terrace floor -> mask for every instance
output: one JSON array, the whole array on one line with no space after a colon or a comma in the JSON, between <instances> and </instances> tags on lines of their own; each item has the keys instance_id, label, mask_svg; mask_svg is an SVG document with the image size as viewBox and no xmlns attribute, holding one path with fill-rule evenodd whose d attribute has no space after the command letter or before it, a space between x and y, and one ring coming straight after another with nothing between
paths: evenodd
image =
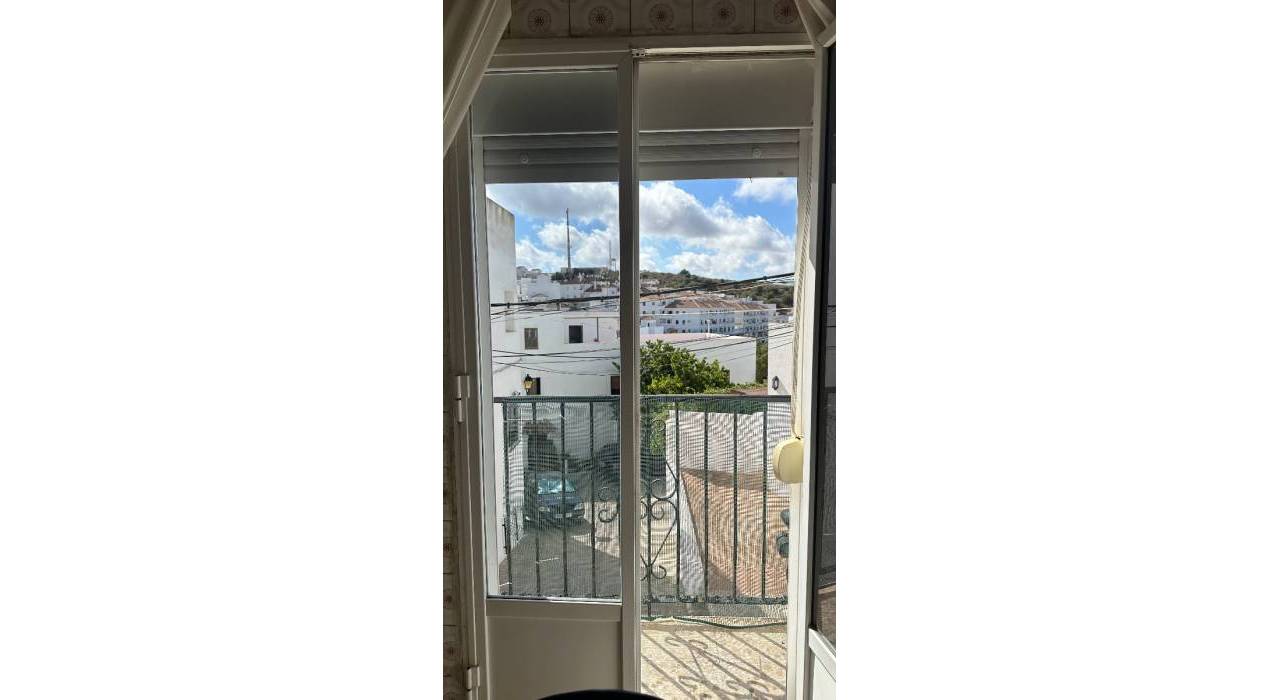
<instances>
[{"instance_id":1,"label":"terrace floor","mask_svg":"<svg viewBox=\"0 0 1280 700\"><path fill-rule=\"evenodd\" d=\"M641 623L641 685L644 692L668 700L692 700L734 698L785 698L786 684L785 620L777 619L769 626L755 627L769 621L759 618L713 618L717 623L754 626L747 629L729 629L693 622L665 619Z\"/></svg>"}]
</instances>

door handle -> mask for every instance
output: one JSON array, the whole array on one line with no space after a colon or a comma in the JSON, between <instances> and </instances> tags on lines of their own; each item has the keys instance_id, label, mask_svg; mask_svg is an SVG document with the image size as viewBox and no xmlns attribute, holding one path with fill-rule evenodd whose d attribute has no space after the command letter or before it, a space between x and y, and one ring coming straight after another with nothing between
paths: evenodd
<instances>
[{"instance_id":1,"label":"door handle","mask_svg":"<svg viewBox=\"0 0 1280 700\"><path fill-rule=\"evenodd\" d=\"M774 460L775 476L784 483L793 484L798 484L802 482L804 454L802 437L794 436L780 442L774 449Z\"/></svg>"}]
</instances>

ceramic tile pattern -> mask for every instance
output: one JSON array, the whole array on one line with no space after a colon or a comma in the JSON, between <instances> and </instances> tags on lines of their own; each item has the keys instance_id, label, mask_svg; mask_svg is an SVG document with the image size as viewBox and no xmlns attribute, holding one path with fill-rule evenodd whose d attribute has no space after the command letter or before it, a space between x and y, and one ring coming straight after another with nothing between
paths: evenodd
<instances>
[{"instance_id":1,"label":"ceramic tile pattern","mask_svg":"<svg viewBox=\"0 0 1280 700\"><path fill-rule=\"evenodd\" d=\"M513 0L510 30L512 38L544 38L569 36L570 24L570 0Z\"/></svg>"},{"instance_id":2,"label":"ceramic tile pattern","mask_svg":"<svg viewBox=\"0 0 1280 700\"><path fill-rule=\"evenodd\" d=\"M722 34L745 33L754 31L754 0L708 0L710 1L694 3L693 26L695 34Z\"/></svg>"},{"instance_id":3,"label":"ceramic tile pattern","mask_svg":"<svg viewBox=\"0 0 1280 700\"><path fill-rule=\"evenodd\" d=\"M626 35L630 33L630 23L631 17L629 0L582 0L571 3L570 31L572 36Z\"/></svg>"},{"instance_id":4,"label":"ceramic tile pattern","mask_svg":"<svg viewBox=\"0 0 1280 700\"><path fill-rule=\"evenodd\" d=\"M755 8L754 17L757 32L801 32L805 31L796 8L794 0L755 0Z\"/></svg>"},{"instance_id":5,"label":"ceramic tile pattern","mask_svg":"<svg viewBox=\"0 0 1280 700\"><path fill-rule=\"evenodd\" d=\"M641 683L643 691L666 700L701 700L705 698L785 698L786 673L785 620L777 618L771 626L758 627L767 621L756 618L732 619L716 618L716 622L752 626L745 629L729 629L691 622L660 620L643 623L641 633Z\"/></svg>"},{"instance_id":6,"label":"ceramic tile pattern","mask_svg":"<svg viewBox=\"0 0 1280 700\"><path fill-rule=\"evenodd\" d=\"M517 39L622 35L772 33L804 33L794 0L512 0L512 15L506 36Z\"/></svg>"},{"instance_id":7,"label":"ceramic tile pattern","mask_svg":"<svg viewBox=\"0 0 1280 700\"><path fill-rule=\"evenodd\" d=\"M688 34L692 33L692 0L631 0L631 35Z\"/></svg>"}]
</instances>

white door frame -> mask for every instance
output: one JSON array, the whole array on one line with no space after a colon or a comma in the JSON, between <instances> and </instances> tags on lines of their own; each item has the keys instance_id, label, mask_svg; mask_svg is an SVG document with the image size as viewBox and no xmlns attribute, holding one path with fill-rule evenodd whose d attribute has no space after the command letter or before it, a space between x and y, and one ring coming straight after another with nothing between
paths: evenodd
<instances>
[{"instance_id":1,"label":"white door frame","mask_svg":"<svg viewBox=\"0 0 1280 700\"><path fill-rule=\"evenodd\" d=\"M812 468L817 435L814 411L815 401L820 395L816 388L822 368L817 365L816 324L825 323L825 309L820 319L816 303L821 297L826 258L822 228L828 206L824 192L823 171L826 125L825 95L829 66L829 52L820 49L815 56L813 121L810 148L801 150L801 172L809 175L797 194L807 210L798 221L796 261L795 355L792 400L795 435L804 436L802 481L792 487L791 523L789 528L787 666L789 700L806 700L812 696L811 676L814 663L820 663L835 678L835 651L823 637L811 629L811 587L813 556L812 530L814 511ZM834 39L833 30L823 45L828 47Z\"/></svg>"},{"instance_id":2,"label":"white door frame","mask_svg":"<svg viewBox=\"0 0 1280 700\"><path fill-rule=\"evenodd\" d=\"M798 204L795 266L797 271L794 291L793 326L792 431L796 436L806 436L810 423L809 381L812 375L812 345L810 329L814 291L814 258L815 200L814 151L816 144L812 128L801 139L799 174L797 178L797 198ZM810 440L804 440L802 477L800 483L790 486L790 521L788 541L787 697L792 700L801 697L804 659L802 638L809 614L808 587L810 553L808 524L810 520Z\"/></svg>"},{"instance_id":3,"label":"white door frame","mask_svg":"<svg viewBox=\"0 0 1280 700\"><path fill-rule=\"evenodd\" d=\"M447 390L455 393L453 417L459 571L469 573L470 585L460 586L463 660L468 670L468 698L488 700L490 686L486 619L492 613L537 617L549 613L533 612L535 606L554 606L556 619L603 619L613 616L600 606L618 608L621 621L621 687L639 691L640 651L639 557L622 556L622 603L488 600L486 586L489 575L484 536L485 510L494 508L484 496L488 487L484 469L492 450L491 417L486 410L492 403L488 383L479 380L489 366L489 322L479 312L488 308L488 288L476 279L477 264L487 259L487 250L479 250L474 232L484 226L483 181L475 179L473 169L483 168L471 140L469 114L445 160L445 284L449 296ZM622 397L619 448L622 471L620 502L620 538L636 552L639 511L639 418L638 285L639 269L637 157L638 105L636 58L647 54L714 52L735 49L762 54L813 49L804 34L723 36L625 37L597 40L502 40L489 66L490 71L616 69L619 82L619 195ZM793 643L789 620L788 698L799 697L791 655L808 645ZM801 615L793 608L789 618L808 624L807 590L791 600L804 607ZM797 567L792 556L790 588L795 589ZM799 406L803 426L808 420L808 406ZM792 532L798 514L793 497ZM801 386L802 361L795 385ZM805 582L808 567L798 567ZM802 177L806 159L802 141ZM797 349L805 345L797 335ZM797 360L811 353L797 352Z\"/></svg>"},{"instance_id":4,"label":"white door frame","mask_svg":"<svg viewBox=\"0 0 1280 700\"><path fill-rule=\"evenodd\" d=\"M444 289L453 313L446 314L447 356L445 387L453 395L452 410L446 417L453 427L452 453L454 457L456 527L459 561L460 652L467 675L465 681L469 698L487 698L487 683L483 682L482 673L487 654L484 595L483 511L475 505L482 490L478 465L483 463L483 417L478 378L479 357L477 353L479 326L476 322L477 290L474 261L474 200L472 194L470 119L469 113L464 119L444 161ZM470 586L463 579L463 572L469 572Z\"/></svg>"},{"instance_id":5,"label":"white door frame","mask_svg":"<svg viewBox=\"0 0 1280 700\"><path fill-rule=\"evenodd\" d=\"M638 157L638 107L637 68L633 58L628 54L618 65L619 87L618 135L620 172L619 185L619 266L621 378L620 397L620 465L624 465L620 480L620 536L622 619L622 687L637 692L640 688L640 664L639 538L640 408L639 306Z\"/></svg>"}]
</instances>

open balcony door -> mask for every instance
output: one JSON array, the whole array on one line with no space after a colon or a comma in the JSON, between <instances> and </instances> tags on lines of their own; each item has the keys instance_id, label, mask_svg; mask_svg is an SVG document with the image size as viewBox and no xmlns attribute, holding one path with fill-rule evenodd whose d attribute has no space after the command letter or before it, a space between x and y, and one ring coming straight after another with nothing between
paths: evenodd
<instances>
[{"instance_id":1,"label":"open balcony door","mask_svg":"<svg viewBox=\"0 0 1280 700\"><path fill-rule=\"evenodd\" d=\"M812 118L802 104L812 104L810 56L760 67L739 80L777 74L775 95L795 93L794 99L760 102L759 84L736 90L719 83L737 71L725 63L706 73L703 96L639 104L641 58L628 51L568 55L498 55L456 140L445 172L460 186L445 199L465 219L449 223L445 263L450 300L452 375L448 379L458 398L458 492L462 569L472 574L469 589L461 591L466 625L475 630L461 645L471 671L469 698L535 699L558 692L595 688L640 689L640 522L639 267L638 216L639 180L690 177L747 177L774 174L778 133L807 146ZM505 187L524 183L616 185L618 226L618 396L610 397L613 377L600 377L601 387L575 397L555 388L555 380L583 359L551 347L547 331L526 334L509 312L524 306L490 275L500 254L489 239L515 235L501 232L502 205L485 201ZM608 551L596 540L576 551L556 525L540 530L522 514L526 505L542 507L540 487L531 489L542 469L506 448L504 441L547 431L566 454L578 419L593 425L580 439L594 441L587 453L595 462L610 399L616 408L618 484L611 497L577 482L579 500L611 512L616 548ZM518 381L531 353L562 371L523 384L499 377L495 367L515 368ZM563 460L557 491L553 464L549 484L556 493L565 492L570 460ZM652 110L653 135L638 132L644 111ZM578 348L588 334L567 332L563 341ZM795 168L795 145L776 156ZM655 77L681 70L674 64L652 70ZM659 80L664 85L691 90L688 81ZM568 213L563 231L568 239L575 215ZM733 110L733 98L751 103ZM530 471L515 473L522 459ZM604 575L581 577L582 570Z\"/></svg>"}]
</instances>

